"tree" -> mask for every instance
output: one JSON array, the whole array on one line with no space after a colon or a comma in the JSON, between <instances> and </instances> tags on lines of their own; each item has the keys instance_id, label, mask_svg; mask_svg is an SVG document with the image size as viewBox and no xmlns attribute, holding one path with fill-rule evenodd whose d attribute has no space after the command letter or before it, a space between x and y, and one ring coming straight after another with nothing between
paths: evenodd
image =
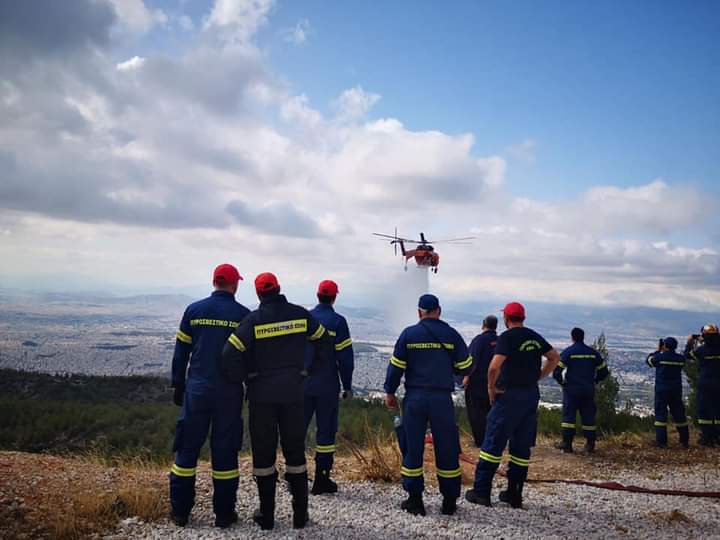
<instances>
[{"instance_id":1,"label":"tree","mask_svg":"<svg viewBox=\"0 0 720 540\"><path fill-rule=\"evenodd\" d=\"M602 382L598 384L596 391L597 417L597 426L600 431L606 433L612 431L617 414L616 408L618 403L619 389L619 383L616 377L611 372ZM608 362L609 356L605 335L603 331L593 343L592 347L599 352L605 362Z\"/></svg>"}]
</instances>

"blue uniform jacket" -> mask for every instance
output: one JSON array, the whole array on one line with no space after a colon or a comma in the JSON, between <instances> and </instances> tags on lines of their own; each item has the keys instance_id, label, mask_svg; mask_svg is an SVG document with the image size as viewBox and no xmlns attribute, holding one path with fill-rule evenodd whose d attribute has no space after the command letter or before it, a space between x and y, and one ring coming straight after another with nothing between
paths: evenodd
<instances>
[{"instance_id":1,"label":"blue uniform jacket","mask_svg":"<svg viewBox=\"0 0 720 540\"><path fill-rule=\"evenodd\" d=\"M473 360L470 376L470 381L469 388L472 394L477 395L487 395L487 387L488 383L487 378L488 368L494 354L495 346L497 342L497 334L495 330L487 330L473 338L469 348L469 353Z\"/></svg>"},{"instance_id":2,"label":"blue uniform jacket","mask_svg":"<svg viewBox=\"0 0 720 540\"><path fill-rule=\"evenodd\" d=\"M340 380L344 390L348 391L352 390L352 376L354 368L354 356L352 343L346 319L335 311L331 305L325 304L319 304L309 312L326 328L333 340L335 352L333 361L315 365L311 376L305 380L305 394L317 396L333 394L337 395L340 390ZM310 345L308 354L312 355L316 349Z\"/></svg>"},{"instance_id":3,"label":"blue uniform jacket","mask_svg":"<svg viewBox=\"0 0 720 540\"><path fill-rule=\"evenodd\" d=\"M454 391L454 375L465 375L469 372L474 360L468 355L466 344L458 332L445 322L437 319L427 319L403 330L396 343L387 371L384 387L386 393L394 394L399 386L404 373L405 378L405 387L407 391L415 389Z\"/></svg>"},{"instance_id":4,"label":"blue uniform jacket","mask_svg":"<svg viewBox=\"0 0 720 540\"><path fill-rule=\"evenodd\" d=\"M183 315L177 335L172 365L172 387L185 387L196 392L204 392L216 390L223 380L220 368L223 348L229 337L244 317L248 314L249 310L235 300L231 292L215 291L209 297L189 305Z\"/></svg>"},{"instance_id":5,"label":"blue uniform jacket","mask_svg":"<svg viewBox=\"0 0 720 540\"><path fill-rule=\"evenodd\" d=\"M720 347L714 347L704 344L693 350L687 348L686 356L692 359L698 363L699 384L704 384L720 385Z\"/></svg>"},{"instance_id":6,"label":"blue uniform jacket","mask_svg":"<svg viewBox=\"0 0 720 540\"><path fill-rule=\"evenodd\" d=\"M582 342L577 342L565 349L561 354L561 361L554 371L552 377L565 388L574 389L586 392L594 392L595 384L601 381L609 375L607 364L599 352Z\"/></svg>"},{"instance_id":7,"label":"blue uniform jacket","mask_svg":"<svg viewBox=\"0 0 720 540\"><path fill-rule=\"evenodd\" d=\"M648 355L647 360L648 365L656 370L655 383L657 389L682 391L682 370L685 364L685 357L674 351L666 351L664 352L655 352Z\"/></svg>"}]
</instances>

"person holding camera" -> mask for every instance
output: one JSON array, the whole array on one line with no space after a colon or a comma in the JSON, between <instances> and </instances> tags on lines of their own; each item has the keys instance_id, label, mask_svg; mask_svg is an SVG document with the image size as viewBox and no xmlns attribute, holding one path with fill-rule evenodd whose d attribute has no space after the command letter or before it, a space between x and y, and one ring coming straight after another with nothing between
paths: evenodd
<instances>
[{"instance_id":1,"label":"person holding camera","mask_svg":"<svg viewBox=\"0 0 720 540\"><path fill-rule=\"evenodd\" d=\"M685 364L685 357L676 352L678 341L672 337L659 340L658 350L647 356L647 364L656 370L655 381L655 414L656 446L660 448L667 448L668 407L679 435L681 445L685 448L689 448L689 432L682 395L682 371Z\"/></svg>"},{"instance_id":2,"label":"person holding camera","mask_svg":"<svg viewBox=\"0 0 720 540\"><path fill-rule=\"evenodd\" d=\"M699 444L708 447L720 445L720 333L717 326L713 324L707 324L702 328L701 335L691 335L688 340L685 351L687 359L697 362L698 368L697 407L696 415L701 432Z\"/></svg>"}]
</instances>

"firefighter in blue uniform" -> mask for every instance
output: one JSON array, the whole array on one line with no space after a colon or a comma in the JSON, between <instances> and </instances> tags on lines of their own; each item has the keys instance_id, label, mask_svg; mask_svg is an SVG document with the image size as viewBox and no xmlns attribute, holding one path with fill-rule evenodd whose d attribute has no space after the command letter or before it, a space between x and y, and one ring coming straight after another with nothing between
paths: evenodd
<instances>
[{"instance_id":1,"label":"firefighter in blue uniform","mask_svg":"<svg viewBox=\"0 0 720 540\"><path fill-rule=\"evenodd\" d=\"M275 275L269 272L256 276L255 287L260 303L259 308L249 314L229 337L223 351L223 369L229 378L246 380L249 405L249 426L252 446L253 474L257 483L260 507L253 516L254 521L265 531L274 528L275 497L278 474L275 466L278 443L278 434L285 461L285 477L292 496L293 528L303 528L308 521L308 479L305 455L305 435L303 406L306 369L312 374L315 365L306 366L306 343L313 342L317 350L314 356L321 365L332 360L334 353L334 344L324 327L303 307L289 303L284 295L280 294L280 286Z\"/></svg>"},{"instance_id":2,"label":"firefighter in blue uniform","mask_svg":"<svg viewBox=\"0 0 720 540\"><path fill-rule=\"evenodd\" d=\"M671 336L659 341L658 350L647 357L647 364L656 370L655 381L655 414L656 446L663 448L667 448L668 407L679 435L680 442L685 448L689 448L689 431L682 394L682 371L685 364L685 357L676 352L678 344L677 340Z\"/></svg>"},{"instance_id":3,"label":"firefighter in blue uniform","mask_svg":"<svg viewBox=\"0 0 720 540\"><path fill-rule=\"evenodd\" d=\"M304 405L306 433L314 414L317 427L316 437L315 460L316 466L314 483L311 491L313 495L337 492L337 484L330 479L336 447L336 435L338 427L338 415L340 387L342 382L343 399L352 399L352 376L354 368L354 359L352 343L346 319L335 311L333 306L339 291L337 284L329 279L320 283L317 291L318 305L310 312L325 328L333 339L335 354L332 362L316 366L314 374L305 381L305 396Z\"/></svg>"},{"instance_id":4,"label":"firefighter in blue uniform","mask_svg":"<svg viewBox=\"0 0 720 540\"><path fill-rule=\"evenodd\" d=\"M492 405L488 418L486 434L482 445L476 470L474 488L466 492L466 499L473 504L491 506L491 489L493 477L502 459L502 454L509 440L508 489L500 493L500 501L509 503L513 508L521 508L523 485L527 477L530 460L530 451L535 442L539 396L538 381L552 372L560 361L560 356L542 336L523 325L525 318L525 309L520 303L512 302L503 309L504 321L508 330L499 336L488 373L488 392ZM543 366L542 359L544 355L547 360Z\"/></svg>"},{"instance_id":5,"label":"firefighter in blue uniform","mask_svg":"<svg viewBox=\"0 0 720 540\"><path fill-rule=\"evenodd\" d=\"M482 332L473 339L469 347L469 352L474 361L470 374L464 377L463 384L465 391L466 410L471 428L475 446L479 449L484 439L487 415L490 409L490 403L487 388L487 371L493 356L497 338L497 331L498 318L493 315L488 315L482 322Z\"/></svg>"},{"instance_id":6,"label":"firefighter in blue uniform","mask_svg":"<svg viewBox=\"0 0 720 540\"><path fill-rule=\"evenodd\" d=\"M579 410L581 418L583 434L586 440L585 451L590 454L595 451L596 433L596 419L597 409L595 401L595 385L605 379L609 374L607 364L599 352L584 343L585 331L579 328L572 328L571 337L573 344L564 350L561 355L561 360L554 372L553 376L563 389L563 400L561 429L562 433L562 441L554 446L566 453L573 453L572 445L576 429L576 415Z\"/></svg>"},{"instance_id":7,"label":"firefighter in blue uniform","mask_svg":"<svg viewBox=\"0 0 720 540\"><path fill-rule=\"evenodd\" d=\"M227 382L221 377L220 366L222 350L229 336L249 311L234 299L241 276L233 265L223 264L215 269L213 276L214 291L210 297L191 304L185 311L178 331L172 365L172 382L175 404L182 407L176 430L174 443L175 461L170 474L170 493L173 521L179 526L186 526L195 498L196 467L199 453L211 428L210 443L213 485L213 507L216 517L214 525L225 528L238 520L235 508L239 474L238 467L238 452L241 448L243 431L242 410L243 394L242 385Z\"/></svg>"},{"instance_id":8,"label":"firefighter in blue uniform","mask_svg":"<svg viewBox=\"0 0 720 540\"><path fill-rule=\"evenodd\" d=\"M716 325L710 324L704 326L700 336L690 336L686 348L686 355L689 360L697 363L698 373L697 398L697 411L696 415L701 432L699 443L703 446L711 447L720 444L720 334Z\"/></svg>"},{"instance_id":9,"label":"firefighter in blue uniform","mask_svg":"<svg viewBox=\"0 0 720 540\"><path fill-rule=\"evenodd\" d=\"M398 405L395 393L404 374L405 378L405 394L402 419L406 445L401 468L403 487L410 495L401 505L402 509L414 515L426 515L422 495L424 490L423 459L426 430L429 422L432 431L440 493L443 495L442 514L454 515L461 488L461 470L459 464L460 443L456 426L452 396L455 384L454 375L463 376L468 373L472 365L464 340L457 331L440 319L441 311L438 299L434 295L426 294L420 297L418 305L419 323L403 330L396 343L384 384L387 408L397 411Z\"/></svg>"}]
</instances>

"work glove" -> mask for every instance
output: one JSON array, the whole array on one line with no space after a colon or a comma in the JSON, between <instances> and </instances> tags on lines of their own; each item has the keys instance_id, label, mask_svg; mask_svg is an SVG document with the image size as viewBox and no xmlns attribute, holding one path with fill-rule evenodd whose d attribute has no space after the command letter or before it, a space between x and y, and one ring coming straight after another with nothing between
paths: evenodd
<instances>
[{"instance_id":1,"label":"work glove","mask_svg":"<svg viewBox=\"0 0 720 540\"><path fill-rule=\"evenodd\" d=\"M174 387L173 399L173 403L179 407L183 406L184 398L184 394L185 388L182 386L177 386L179 387Z\"/></svg>"},{"instance_id":2,"label":"work glove","mask_svg":"<svg viewBox=\"0 0 720 540\"><path fill-rule=\"evenodd\" d=\"M350 388L350 390L344 390L342 393L342 397L344 400L347 399L349 400L353 398L353 392Z\"/></svg>"}]
</instances>

